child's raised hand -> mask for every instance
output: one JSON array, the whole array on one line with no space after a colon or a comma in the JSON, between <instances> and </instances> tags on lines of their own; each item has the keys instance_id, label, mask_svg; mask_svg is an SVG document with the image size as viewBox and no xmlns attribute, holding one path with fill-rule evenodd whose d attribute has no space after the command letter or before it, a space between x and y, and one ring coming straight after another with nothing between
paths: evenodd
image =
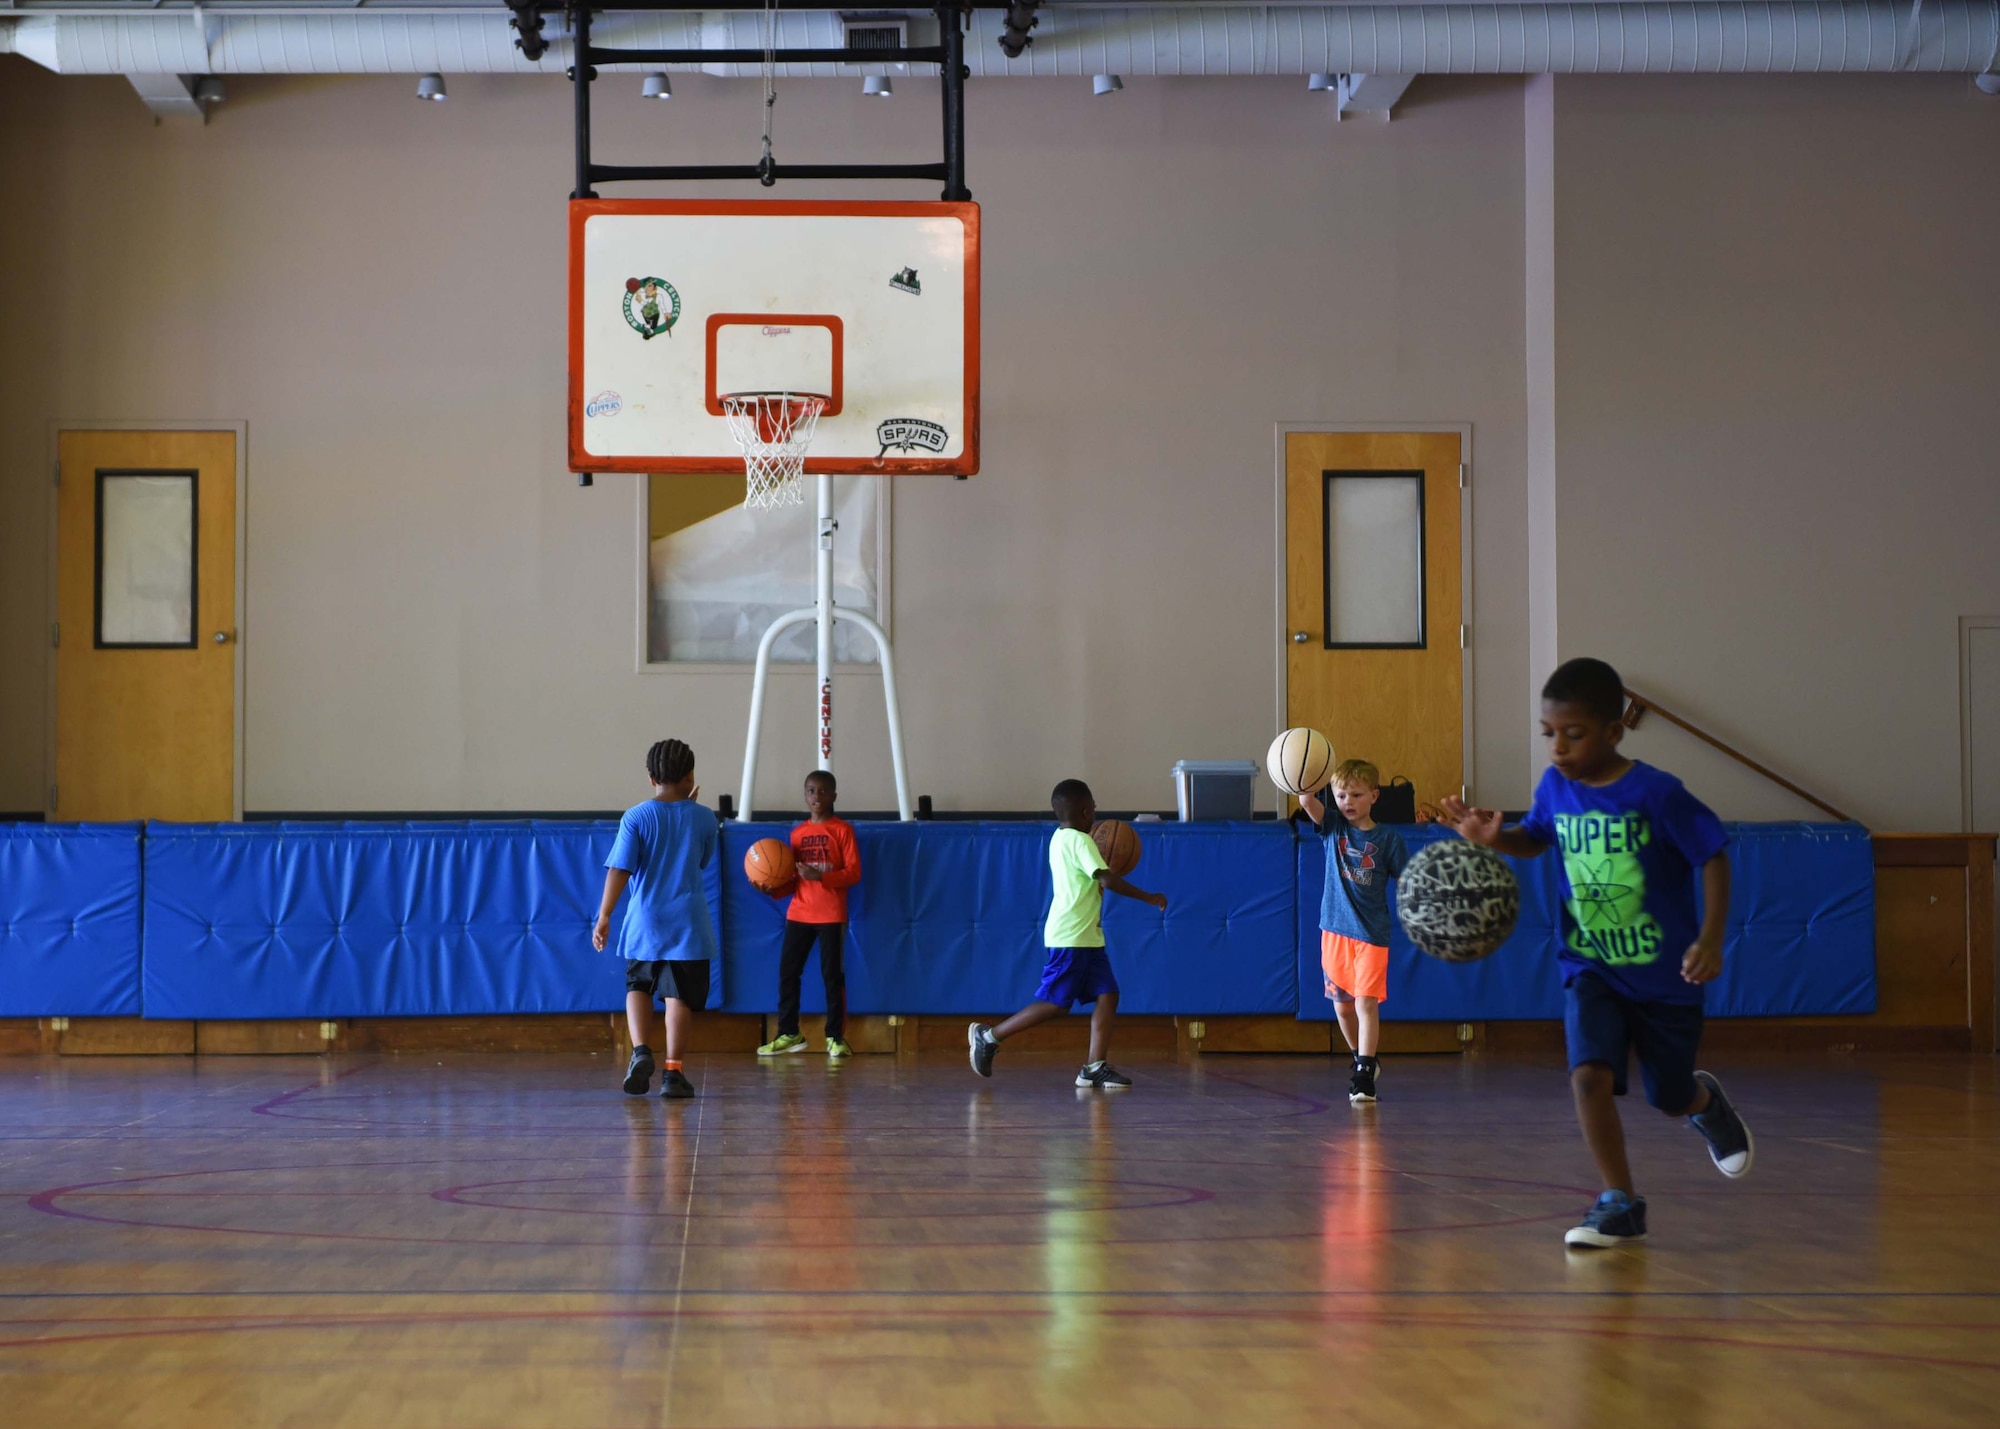
<instances>
[{"instance_id":1,"label":"child's raised hand","mask_svg":"<svg viewBox=\"0 0 2000 1429\"><path fill-rule=\"evenodd\" d=\"M1490 846L1498 837L1502 827L1502 817L1499 811L1471 806L1458 796L1446 796L1439 801L1441 820L1469 841Z\"/></svg>"},{"instance_id":2,"label":"child's raised hand","mask_svg":"<svg viewBox=\"0 0 2000 1429\"><path fill-rule=\"evenodd\" d=\"M1723 963L1723 951L1720 943L1698 939L1688 948L1683 960L1682 974L1685 981L1695 985L1701 985L1709 982L1721 974Z\"/></svg>"}]
</instances>

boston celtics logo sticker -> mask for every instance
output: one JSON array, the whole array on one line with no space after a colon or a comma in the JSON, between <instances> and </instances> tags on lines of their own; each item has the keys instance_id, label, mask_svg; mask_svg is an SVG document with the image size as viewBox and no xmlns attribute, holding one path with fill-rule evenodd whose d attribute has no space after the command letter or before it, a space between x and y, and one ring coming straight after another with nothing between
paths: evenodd
<instances>
[{"instance_id":1,"label":"boston celtics logo sticker","mask_svg":"<svg viewBox=\"0 0 2000 1429\"><path fill-rule=\"evenodd\" d=\"M681 301L677 290L662 278L648 277L626 279L623 312L626 322L646 340L662 334L670 335L681 314Z\"/></svg>"}]
</instances>

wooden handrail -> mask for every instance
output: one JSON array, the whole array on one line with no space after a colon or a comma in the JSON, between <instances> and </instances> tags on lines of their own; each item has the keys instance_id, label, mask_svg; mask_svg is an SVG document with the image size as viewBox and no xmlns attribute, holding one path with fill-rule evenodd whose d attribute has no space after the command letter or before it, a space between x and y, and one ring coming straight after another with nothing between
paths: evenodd
<instances>
[{"instance_id":1,"label":"wooden handrail","mask_svg":"<svg viewBox=\"0 0 2000 1429\"><path fill-rule=\"evenodd\" d=\"M1653 712L1748 768L1841 822L1854 822L1851 816L1812 794L1647 697L1626 687L1624 693L1629 703L1622 720L1627 728L1636 728L1646 712Z\"/></svg>"}]
</instances>

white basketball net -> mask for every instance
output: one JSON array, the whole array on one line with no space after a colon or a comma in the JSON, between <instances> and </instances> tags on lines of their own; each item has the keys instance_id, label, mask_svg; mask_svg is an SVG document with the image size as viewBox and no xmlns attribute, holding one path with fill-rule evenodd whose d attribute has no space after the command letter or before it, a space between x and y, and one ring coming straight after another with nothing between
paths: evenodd
<instances>
[{"instance_id":1,"label":"white basketball net","mask_svg":"<svg viewBox=\"0 0 2000 1429\"><path fill-rule=\"evenodd\" d=\"M805 393L768 392L727 394L719 397L731 434L744 457L746 472L746 508L767 509L803 503L802 469L818 420L828 400L825 396Z\"/></svg>"}]
</instances>

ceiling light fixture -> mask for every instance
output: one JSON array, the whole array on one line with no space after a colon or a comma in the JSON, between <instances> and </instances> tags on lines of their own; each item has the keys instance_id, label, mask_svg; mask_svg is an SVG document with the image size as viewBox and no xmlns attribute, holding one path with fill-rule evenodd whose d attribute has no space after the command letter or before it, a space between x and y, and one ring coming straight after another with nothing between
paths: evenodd
<instances>
[{"instance_id":1,"label":"ceiling light fixture","mask_svg":"<svg viewBox=\"0 0 2000 1429\"><path fill-rule=\"evenodd\" d=\"M673 97L669 77L666 73L660 72L646 75L642 85L642 97L652 99L667 99Z\"/></svg>"},{"instance_id":2,"label":"ceiling light fixture","mask_svg":"<svg viewBox=\"0 0 2000 1429\"><path fill-rule=\"evenodd\" d=\"M1115 74L1096 74L1093 79L1093 95L1102 96L1123 90L1122 78Z\"/></svg>"},{"instance_id":3,"label":"ceiling light fixture","mask_svg":"<svg viewBox=\"0 0 2000 1429\"><path fill-rule=\"evenodd\" d=\"M1333 74L1321 72L1309 74L1308 81L1308 91L1320 92L1333 90L1337 88L1336 78Z\"/></svg>"},{"instance_id":4,"label":"ceiling light fixture","mask_svg":"<svg viewBox=\"0 0 2000 1429\"><path fill-rule=\"evenodd\" d=\"M209 105L225 102L227 97L223 80L214 76L207 76L200 79L195 85L193 97L198 104Z\"/></svg>"},{"instance_id":5,"label":"ceiling light fixture","mask_svg":"<svg viewBox=\"0 0 2000 1429\"><path fill-rule=\"evenodd\" d=\"M443 102L447 97L445 82L441 74L432 73L421 76L417 89L417 96L420 100Z\"/></svg>"},{"instance_id":6,"label":"ceiling light fixture","mask_svg":"<svg viewBox=\"0 0 2000 1429\"><path fill-rule=\"evenodd\" d=\"M892 97L893 93L892 83L889 77L880 75L871 75L864 78L864 96L885 97Z\"/></svg>"}]
</instances>

